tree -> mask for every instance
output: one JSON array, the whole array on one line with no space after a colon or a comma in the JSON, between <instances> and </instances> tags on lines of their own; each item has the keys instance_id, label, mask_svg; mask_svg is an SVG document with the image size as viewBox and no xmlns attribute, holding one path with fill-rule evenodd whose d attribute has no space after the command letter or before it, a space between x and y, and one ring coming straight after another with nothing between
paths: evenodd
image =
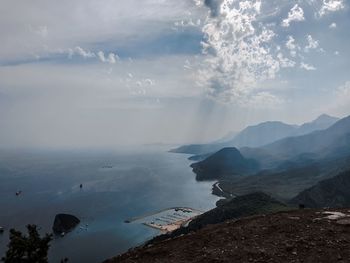
<instances>
[{"instance_id":1,"label":"tree","mask_svg":"<svg viewBox=\"0 0 350 263\"><path fill-rule=\"evenodd\" d=\"M52 235L46 233L44 237L41 237L39 233L36 225L27 225L28 236L24 235L19 231L14 230L16 229L11 229L9 238L10 240L6 254L1 260L5 263L48 263L48 250L51 244L49 244L52 240Z\"/></svg>"}]
</instances>

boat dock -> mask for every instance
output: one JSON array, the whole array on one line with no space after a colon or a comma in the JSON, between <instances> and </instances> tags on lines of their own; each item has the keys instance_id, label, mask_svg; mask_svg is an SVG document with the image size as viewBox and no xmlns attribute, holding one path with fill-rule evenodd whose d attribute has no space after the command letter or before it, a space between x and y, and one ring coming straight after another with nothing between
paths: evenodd
<instances>
[{"instance_id":1,"label":"boat dock","mask_svg":"<svg viewBox=\"0 0 350 263\"><path fill-rule=\"evenodd\" d=\"M140 223L145 225L159 230L163 232L170 232L175 230L188 223L194 218L198 216L204 212L186 207L173 207L149 214L142 216L125 220L126 223Z\"/></svg>"}]
</instances>

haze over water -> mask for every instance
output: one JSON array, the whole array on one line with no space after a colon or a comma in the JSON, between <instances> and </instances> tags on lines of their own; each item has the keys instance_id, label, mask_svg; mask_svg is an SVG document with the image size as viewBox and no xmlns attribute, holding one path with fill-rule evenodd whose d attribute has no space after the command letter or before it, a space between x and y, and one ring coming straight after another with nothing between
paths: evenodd
<instances>
[{"instance_id":1,"label":"haze over water","mask_svg":"<svg viewBox=\"0 0 350 263\"><path fill-rule=\"evenodd\" d=\"M136 151L132 150L120 152L43 152L8 152L2 151L0 161L0 205L1 209L0 218L0 225L8 229L13 227L24 230L26 224L36 224L42 228L42 232L50 232L55 214L60 213L69 213L75 215L81 219L81 223L75 230L64 237L55 239L50 250L50 262L57 262L67 256L71 262L98 262L126 250L131 247L140 244L160 232L139 224L127 224L123 221L128 218L174 206L186 206L202 210L207 210L215 206L215 202L218 198L211 194L211 183L200 183L195 181L195 176L192 172L186 155L168 153L165 148L144 147ZM0 238L0 254L3 255L6 247L8 232L6 231ZM17 190L23 191L19 197L14 194ZM78 189L81 182L84 189ZM113 166L113 168L103 168L103 166ZM79 228L87 225L87 230Z\"/></svg>"}]
</instances>

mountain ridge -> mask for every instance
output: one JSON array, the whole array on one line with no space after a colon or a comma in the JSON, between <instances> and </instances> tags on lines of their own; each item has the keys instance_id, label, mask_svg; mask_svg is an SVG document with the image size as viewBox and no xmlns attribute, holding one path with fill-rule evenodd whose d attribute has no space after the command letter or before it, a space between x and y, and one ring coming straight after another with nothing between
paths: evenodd
<instances>
[{"instance_id":1,"label":"mountain ridge","mask_svg":"<svg viewBox=\"0 0 350 263\"><path fill-rule=\"evenodd\" d=\"M193 144L180 146L174 149L171 149L170 152L179 153L193 154L195 155L206 154L217 151L225 147L235 147L239 148L246 147L250 147L257 148L287 137L298 136L318 130L326 129L340 119L335 117L323 114L314 120L300 125L287 124L280 121L268 121L248 126L232 138L230 139L225 138L224 142L219 140L213 143L201 144Z\"/></svg>"},{"instance_id":2,"label":"mountain ridge","mask_svg":"<svg viewBox=\"0 0 350 263\"><path fill-rule=\"evenodd\" d=\"M319 182L315 185L303 191L293 198L290 203L294 204L301 203L305 205L306 207L311 208L334 207L334 208L343 207L350 207L350 169L337 175L333 177Z\"/></svg>"},{"instance_id":3,"label":"mountain ridge","mask_svg":"<svg viewBox=\"0 0 350 263\"><path fill-rule=\"evenodd\" d=\"M279 156L289 157L295 156L299 154L306 153L322 153L323 157L337 150L337 148L348 146L349 152L350 154L350 115L338 121L333 125L325 130L315 131L309 134L304 135L295 137L291 137L285 138L264 146L261 148L272 154Z\"/></svg>"}]
</instances>

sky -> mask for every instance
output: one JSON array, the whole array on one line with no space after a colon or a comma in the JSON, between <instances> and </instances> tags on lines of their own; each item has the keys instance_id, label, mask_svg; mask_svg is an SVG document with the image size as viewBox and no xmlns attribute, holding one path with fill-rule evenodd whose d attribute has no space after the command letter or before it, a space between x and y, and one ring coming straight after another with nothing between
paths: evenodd
<instances>
[{"instance_id":1,"label":"sky","mask_svg":"<svg viewBox=\"0 0 350 263\"><path fill-rule=\"evenodd\" d=\"M65 148L94 147L115 147L119 145L155 143L176 143L205 142L217 139L231 131L238 131L249 125L270 120L279 120L287 123L298 124L311 120L324 113L340 117L350 115L350 2L346 0L253 0L249 1L227 0L63 0L59 1L47 0L22 1L18 0L1 0L0 11L0 124L0 146L5 147L44 147Z\"/></svg>"}]
</instances>

